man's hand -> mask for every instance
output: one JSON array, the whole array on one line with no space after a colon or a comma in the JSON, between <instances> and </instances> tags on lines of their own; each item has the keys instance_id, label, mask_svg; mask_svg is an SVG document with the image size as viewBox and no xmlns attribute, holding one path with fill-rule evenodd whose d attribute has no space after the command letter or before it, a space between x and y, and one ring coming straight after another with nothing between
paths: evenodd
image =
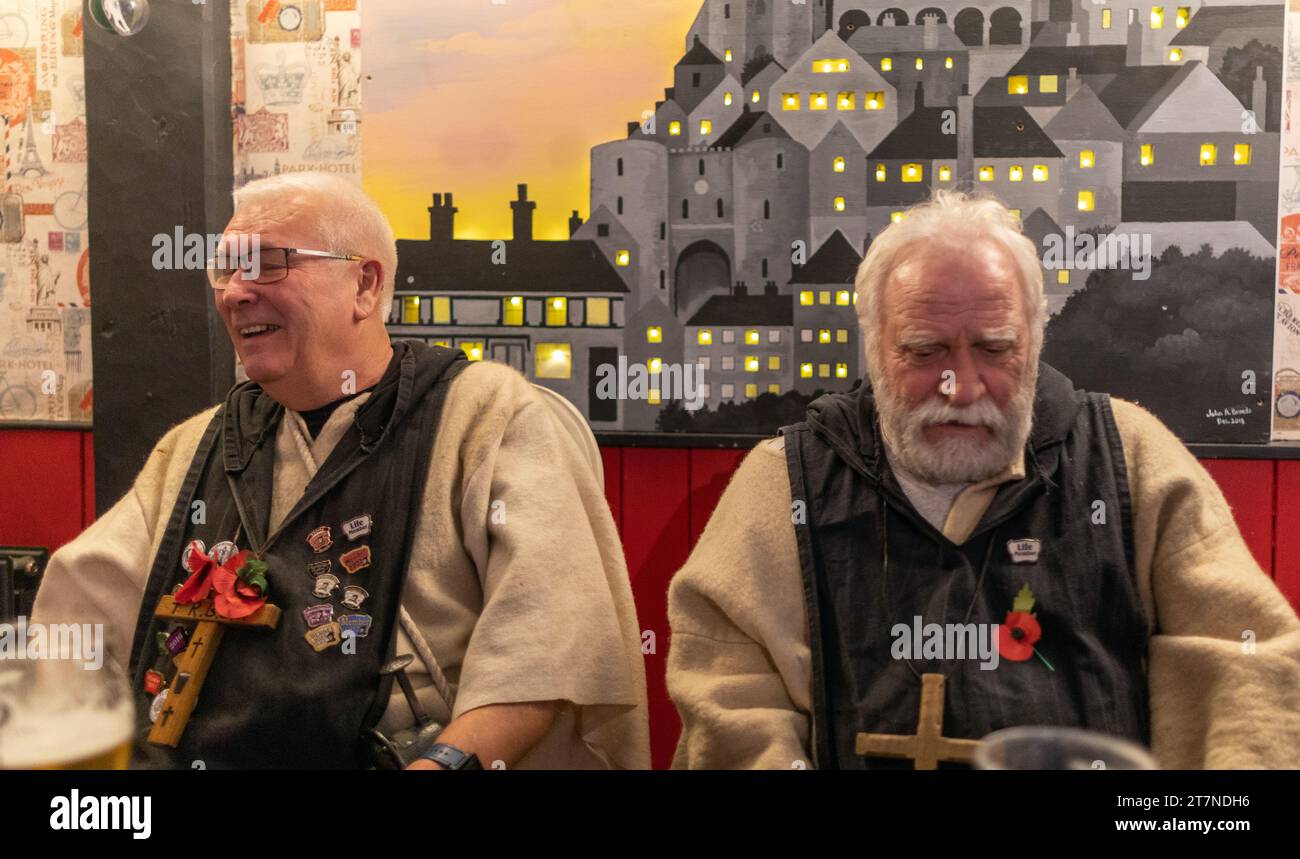
<instances>
[{"instance_id":1,"label":"man's hand","mask_svg":"<svg viewBox=\"0 0 1300 859\"><path fill-rule=\"evenodd\" d=\"M507 768L512 767L545 736L553 724L562 701L486 705L463 713L449 724L439 736L438 742L449 744L467 753L477 755L484 769L491 769L494 761L502 761ZM409 770L446 769L432 760L422 759L408 766Z\"/></svg>"}]
</instances>

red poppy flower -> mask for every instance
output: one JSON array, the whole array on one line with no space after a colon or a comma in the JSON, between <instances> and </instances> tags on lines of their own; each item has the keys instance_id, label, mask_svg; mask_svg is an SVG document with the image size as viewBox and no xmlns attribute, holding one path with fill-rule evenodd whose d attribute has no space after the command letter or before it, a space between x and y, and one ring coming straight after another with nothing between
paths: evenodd
<instances>
[{"instance_id":1,"label":"red poppy flower","mask_svg":"<svg viewBox=\"0 0 1300 859\"><path fill-rule=\"evenodd\" d=\"M999 649L1000 657L1014 661L1026 661L1034 654L1034 644L1041 639L1041 628L1035 617L1030 612L1016 611L1009 611L1005 621L999 628Z\"/></svg>"},{"instance_id":2,"label":"red poppy flower","mask_svg":"<svg viewBox=\"0 0 1300 859\"><path fill-rule=\"evenodd\" d=\"M190 552L187 569L192 573L173 598L175 604L188 604L201 601L208 596L212 588L212 575L214 570L218 568L214 559L200 550L196 540L189 545Z\"/></svg>"},{"instance_id":3,"label":"red poppy flower","mask_svg":"<svg viewBox=\"0 0 1300 859\"><path fill-rule=\"evenodd\" d=\"M218 592L214 602L216 610L221 616L234 619L250 616L267 602L267 597L262 588L239 579L238 571L244 566L249 551L244 550L229 558L226 564L216 568L212 576L212 587Z\"/></svg>"}]
</instances>

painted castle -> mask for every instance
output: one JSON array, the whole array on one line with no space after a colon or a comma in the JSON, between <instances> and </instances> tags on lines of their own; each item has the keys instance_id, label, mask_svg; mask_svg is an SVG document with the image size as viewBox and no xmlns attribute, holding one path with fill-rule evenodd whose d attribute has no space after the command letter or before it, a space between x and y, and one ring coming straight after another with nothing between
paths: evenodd
<instances>
[{"instance_id":1,"label":"painted castle","mask_svg":"<svg viewBox=\"0 0 1300 859\"><path fill-rule=\"evenodd\" d=\"M600 430L653 430L664 401L653 387L645 400L603 400L595 394L600 368L620 361L655 368L686 363L703 367L702 401L712 409L772 394L845 389L864 373L854 313L853 275L872 238L938 187L973 184L996 195L1022 218L1027 233L1041 245L1063 234L1148 235L1156 257L1170 246L1244 249L1262 258L1275 256L1283 19L1282 3L1157 5L1113 0L867 4L856 0L705 0L662 100L628 126L627 136L592 148L589 218L572 217L568 242L534 241L526 186L519 186L513 239L495 243L455 240L453 194L434 194L429 240L400 240L398 284L390 326L394 333L462 347L472 359L502 360L570 398ZM1043 271L1052 313L1086 282L1088 271L1073 266Z\"/></svg>"}]
</instances>

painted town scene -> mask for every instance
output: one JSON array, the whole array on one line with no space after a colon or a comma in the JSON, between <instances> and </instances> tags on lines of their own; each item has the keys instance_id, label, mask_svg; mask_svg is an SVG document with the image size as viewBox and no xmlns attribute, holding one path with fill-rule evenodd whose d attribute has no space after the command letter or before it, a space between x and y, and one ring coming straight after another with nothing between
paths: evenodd
<instances>
[{"instance_id":1,"label":"painted town scene","mask_svg":"<svg viewBox=\"0 0 1300 859\"><path fill-rule=\"evenodd\" d=\"M1262 442L1268 439L1283 91L1283 4L1065 0L971 3L835 0L705 0L656 74L618 78L619 103L635 104L616 131L573 115L566 133L582 143L587 183L540 184L503 156L496 170L507 191L488 202L471 185L482 172L445 163L435 186L379 196L398 228L399 271L389 326L393 334L464 349L470 359L502 361L573 401L597 432L770 433L801 418L808 402L825 391L848 390L866 375L854 307L854 275L873 238L939 187L993 194L1011 208L1040 249L1050 319L1043 357L1083 387L1134 400L1156 413L1187 442ZM493 36L480 34L472 50L490 66ZM493 139L483 139L462 157L491 159ZM367 183L384 153L367 139Z\"/></svg>"}]
</instances>

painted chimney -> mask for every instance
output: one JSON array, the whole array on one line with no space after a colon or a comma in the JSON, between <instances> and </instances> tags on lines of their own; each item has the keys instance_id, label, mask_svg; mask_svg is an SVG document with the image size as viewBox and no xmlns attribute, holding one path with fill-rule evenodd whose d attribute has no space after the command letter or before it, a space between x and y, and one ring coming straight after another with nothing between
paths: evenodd
<instances>
[{"instance_id":1,"label":"painted chimney","mask_svg":"<svg viewBox=\"0 0 1300 859\"><path fill-rule=\"evenodd\" d=\"M923 27L923 49L929 51L938 50L938 14L931 13L923 17L922 21Z\"/></svg>"},{"instance_id":2,"label":"painted chimney","mask_svg":"<svg viewBox=\"0 0 1300 859\"><path fill-rule=\"evenodd\" d=\"M527 199L527 184L517 184L518 198L510 203L513 213L513 240L518 241L533 241L533 212L536 207L536 203Z\"/></svg>"},{"instance_id":3,"label":"painted chimney","mask_svg":"<svg viewBox=\"0 0 1300 859\"><path fill-rule=\"evenodd\" d=\"M1258 64L1255 68L1255 77L1252 83L1251 102L1251 109L1254 114L1256 126L1261 132L1265 130L1265 126L1267 107L1267 83L1263 76L1263 66Z\"/></svg>"},{"instance_id":4,"label":"painted chimney","mask_svg":"<svg viewBox=\"0 0 1300 859\"><path fill-rule=\"evenodd\" d=\"M1078 30L1077 22L1071 21L1070 25L1070 29L1066 37L1066 45L1071 47L1080 45L1080 36Z\"/></svg>"},{"instance_id":5,"label":"painted chimney","mask_svg":"<svg viewBox=\"0 0 1300 859\"><path fill-rule=\"evenodd\" d=\"M925 107L924 90L922 82L918 80L915 88L914 103L914 110L918 111Z\"/></svg>"},{"instance_id":6,"label":"painted chimney","mask_svg":"<svg viewBox=\"0 0 1300 859\"><path fill-rule=\"evenodd\" d=\"M1079 89L1081 84L1077 72L1077 67L1069 67L1065 92L1067 101L1073 98Z\"/></svg>"},{"instance_id":7,"label":"painted chimney","mask_svg":"<svg viewBox=\"0 0 1300 859\"><path fill-rule=\"evenodd\" d=\"M435 241L441 241L448 242L454 239L454 217L458 210L453 205L453 194L449 192L445 194L433 193L433 205L428 210L430 221L430 240Z\"/></svg>"},{"instance_id":8,"label":"painted chimney","mask_svg":"<svg viewBox=\"0 0 1300 859\"><path fill-rule=\"evenodd\" d=\"M1126 48L1126 66L1138 66L1143 65L1143 29L1137 13L1138 9L1132 8L1128 10L1129 15Z\"/></svg>"},{"instance_id":9,"label":"painted chimney","mask_svg":"<svg viewBox=\"0 0 1300 859\"><path fill-rule=\"evenodd\" d=\"M571 239L584 223L584 221L580 216L578 210L573 210L569 219L569 235Z\"/></svg>"},{"instance_id":10,"label":"painted chimney","mask_svg":"<svg viewBox=\"0 0 1300 859\"><path fill-rule=\"evenodd\" d=\"M960 182L974 180L973 152L974 98L969 91L969 84L963 84L958 99L957 122L957 161L956 180Z\"/></svg>"},{"instance_id":11,"label":"painted chimney","mask_svg":"<svg viewBox=\"0 0 1300 859\"><path fill-rule=\"evenodd\" d=\"M889 27L894 27L896 24L893 12L886 12L883 16L880 26Z\"/></svg>"}]
</instances>

